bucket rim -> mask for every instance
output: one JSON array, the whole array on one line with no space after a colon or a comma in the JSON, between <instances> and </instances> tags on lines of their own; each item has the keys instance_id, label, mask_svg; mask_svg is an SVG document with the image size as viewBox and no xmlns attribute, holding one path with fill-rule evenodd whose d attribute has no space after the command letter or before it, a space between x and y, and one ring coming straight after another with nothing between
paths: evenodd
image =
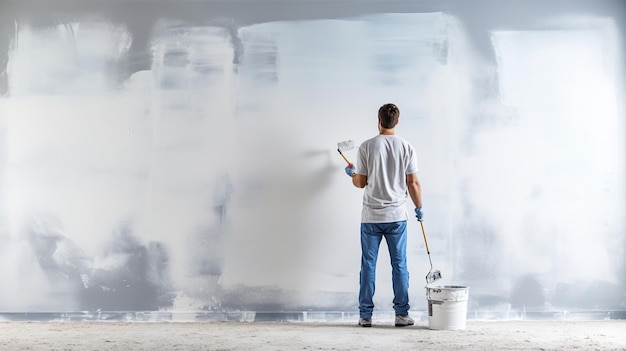
<instances>
[{"instance_id":1,"label":"bucket rim","mask_svg":"<svg viewBox=\"0 0 626 351\"><path fill-rule=\"evenodd\" d=\"M442 285L444 286L438 285L440 286L426 286L427 289L449 290L465 290L469 289L469 286L451 285Z\"/></svg>"}]
</instances>

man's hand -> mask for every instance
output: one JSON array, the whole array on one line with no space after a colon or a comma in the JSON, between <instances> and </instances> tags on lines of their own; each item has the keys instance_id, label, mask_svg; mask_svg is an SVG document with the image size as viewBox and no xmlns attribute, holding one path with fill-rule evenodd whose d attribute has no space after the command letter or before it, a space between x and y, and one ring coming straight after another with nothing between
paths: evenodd
<instances>
[{"instance_id":1,"label":"man's hand","mask_svg":"<svg viewBox=\"0 0 626 351\"><path fill-rule=\"evenodd\" d=\"M345 167L345 171L348 176L352 177L355 171L354 165L350 164L349 165Z\"/></svg>"},{"instance_id":2,"label":"man's hand","mask_svg":"<svg viewBox=\"0 0 626 351\"><path fill-rule=\"evenodd\" d=\"M423 212L422 207L417 207L419 208L415 208L415 213L418 221L423 221Z\"/></svg>"}]
</instances>

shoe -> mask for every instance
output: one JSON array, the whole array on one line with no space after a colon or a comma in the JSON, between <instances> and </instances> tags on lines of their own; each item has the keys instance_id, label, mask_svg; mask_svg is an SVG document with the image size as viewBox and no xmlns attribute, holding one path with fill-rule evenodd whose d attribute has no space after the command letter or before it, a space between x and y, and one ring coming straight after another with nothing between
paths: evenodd
<instances>
[{"instance_id":1,"label":"shoe","mask_svg":"<svg viewBox=\"0 0 626 351\"><path fill-rule=\"evenodd\" d=\"M371 318L360 318L359 321L358 325L362 327L370 327L372 326L372 322Z\"/></svg>"},{"instance_id":2,"label":"shoe","mask_svg":"<svg viewBox=\"0 0 626 351\"><path fill-rule=\"evenodd\" d=\"M414 325L414 320L410 317L408 315L396 315L395 318L395 326L397 327L401 327Z\"/></svg>"}]
</instances>

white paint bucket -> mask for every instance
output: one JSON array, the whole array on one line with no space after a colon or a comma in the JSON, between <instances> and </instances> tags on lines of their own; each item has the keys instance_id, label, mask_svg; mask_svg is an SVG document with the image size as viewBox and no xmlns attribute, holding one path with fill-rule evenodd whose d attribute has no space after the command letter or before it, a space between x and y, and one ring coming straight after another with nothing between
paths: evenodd
<instances>
[{"instance_id":1,"label":"white paint bucket","mask_svg":"<svg viewBox=\"0 0 626 351\"><path fill-rule=\"evenodd\" d=\"M428 300L429 324L429 329L440 330L460 330L466 328L467 307L469 296L469 287L448 285L446 286L426 286L427 291L426 295Z\"/></svg>"}]
</instances>

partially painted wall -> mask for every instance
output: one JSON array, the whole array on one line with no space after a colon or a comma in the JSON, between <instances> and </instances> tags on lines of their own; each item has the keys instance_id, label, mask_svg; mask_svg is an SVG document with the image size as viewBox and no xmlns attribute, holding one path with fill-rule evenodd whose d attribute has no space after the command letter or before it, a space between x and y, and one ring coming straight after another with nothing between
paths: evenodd
<instances>
[{"instance_id":1,"label":"partially painted wall","mask_svg":"<svg viewBox=\"0 0 626 351\"><path fill-rule=\"evenodd\" d=\"M443 272L444 283L471 286L471 311L625 310L626 304L624 125L624 5L619 2L532 4L477 2L471 8L461 2L266 2L21 2L1 1L0 77L0 311L152 310L167 311L219 311L356 310L360 256L359 227L362 191L353 187L343 171L344 162L336 152L337 142L350 139L359 143L376 134L376 108L391 101L402 109L397 133L416 146L424 195L425 223L434 265ZM408 253L413 310L425 310L424 277L430 268L418 223L410 220ZM391 310L390 268L384 252L379 260L376 302L380 310Z\"/></svg>"}]
</instances>

